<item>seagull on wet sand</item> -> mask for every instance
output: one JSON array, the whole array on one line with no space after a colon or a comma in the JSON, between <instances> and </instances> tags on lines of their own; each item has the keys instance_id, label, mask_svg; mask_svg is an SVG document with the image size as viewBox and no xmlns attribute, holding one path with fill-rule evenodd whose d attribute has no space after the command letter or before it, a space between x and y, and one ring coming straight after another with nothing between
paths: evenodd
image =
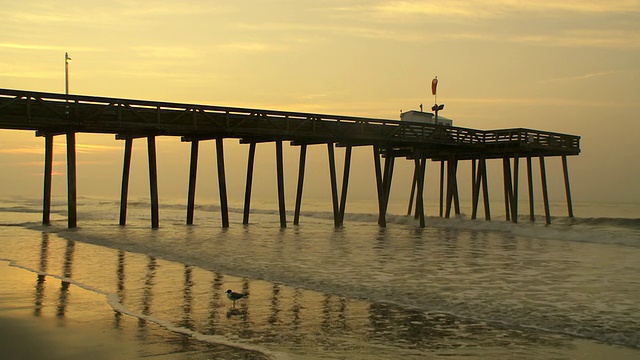
<instances>
[{"instance_id":1,"label":"seagull on wet sand","mask_svg":"<svg viewBox=\"0 0 640 360\"><path fill-rule=\"evenodd\" d=\"M235 308L235 302L249 295L248 293L240 293L234 292L230 289L229 288L226 292L228 299L233 301L233 305Z\"/></svg>"}]
</instances>

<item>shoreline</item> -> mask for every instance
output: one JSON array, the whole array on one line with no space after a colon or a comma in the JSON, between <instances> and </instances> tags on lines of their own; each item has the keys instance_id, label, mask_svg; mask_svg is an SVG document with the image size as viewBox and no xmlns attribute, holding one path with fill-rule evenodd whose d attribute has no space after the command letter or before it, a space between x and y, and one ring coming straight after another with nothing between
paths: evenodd
<instances>
[{"instance_id":1,"label":"shoreline","mask_svg":"<svg viewBox=\"0 0 640 360\"><path fill-rule=\"evenodd\" d=\"M222 358L229 359L269 359L254 351L202 341L167 329L151 321L146 321L117 312L107 303L105 296L52 277L45 279L28 270L14 266L5 261L0 261L0 275L3 285L0 295L0 352L12 359L65 359L69 360L100 359L139 359L160 358L169 360ZM47 298L54 298L52 303Z\"/></svg>"},{"instance_id":2,"label":"shoreline","mask_svg":"<svg viewBox=\"0 0 640 360\"><path fill-rule=\"evenodd\" d=\"M440 313L428 313L395 305L341 297L259 280L235 277L168 260L62 238L55 234L14 227L11 235L0 237L0 258L13 259L17 266L0 260L0 275L4 285L0 293L0 321L3 329L0 350L17 358L84 359L89 354L96 359L145 358L180 359L231 358L265 359L269 357L251 350L261 348L285 358L364 358L392 359L400 355L406 358L420 358L428 354L434 357L488 359L493 358L536 359L541 358L594 360L603 358L636 359L640 350L570 336L520 328L507 328ZM251 296L233 308L224 295L226 288L250 290ZM225 339L247 345L245 349L214 342ZM28 344L35 342L47 345L44 354Z\"/></svg>"}]
</instances>

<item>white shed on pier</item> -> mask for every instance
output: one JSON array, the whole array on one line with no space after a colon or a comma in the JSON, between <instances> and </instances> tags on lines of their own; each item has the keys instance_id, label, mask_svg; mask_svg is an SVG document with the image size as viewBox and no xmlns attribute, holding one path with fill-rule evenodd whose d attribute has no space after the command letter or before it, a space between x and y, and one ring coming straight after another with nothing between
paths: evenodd
<instances>
[{"instance_id":1,"label":"white shed on pier","mask_svg":"<svg viewBox=\"0 0 640 360\"><path fill-rule=\"evenodd\" d=\"M406 121L424 123L435 124L435 115L432 113L413 110L409 110L411 111L402 112L400 116L401 121ZM443 117L439 115L438 118L438 124L449 126L453 126L453 120Z\"/></svg>"}]
</instances>

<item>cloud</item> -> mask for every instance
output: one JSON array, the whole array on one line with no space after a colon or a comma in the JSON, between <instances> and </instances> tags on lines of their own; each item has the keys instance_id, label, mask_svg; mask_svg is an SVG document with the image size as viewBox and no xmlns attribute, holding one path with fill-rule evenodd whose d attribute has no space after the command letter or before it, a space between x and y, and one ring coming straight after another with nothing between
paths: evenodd
<instances>
[{"instance_id":1,"label":"cloud","mask_svg":"<svg viewBox=\"0 0 640 360\"><path fill-rule=\"evenodd\" d=\"M79 153L102 153L119 152L123 151L121 146L109 145L100 145L80 144L76 144L76 151ZM66 150L66 145L65 148Z\"/></svg>"},{"instance_id":2,"label":"cloud","mask_svg":"<svg viewBox=\"0 0 640 360\"><path fill-rule=\"evenodd\" d=\"M199 52L197 50L189 47L179 46L139 46L134 48L134 50L139 57L148 58L158 58L165 59L178 60L182 61L195 58Z\"/></svg>"},{"instance_id":3,"label":"cloud","mask_svg":"<svg viewBox=\"0 0 640 360\"><path fill-rule=\"evenodd\" d=\"M636 104L617 101L584 99L558 98L546 98L542 97L536 98L511 98L502 97L498 98L448 98L449 102L454 102L472 104L505 105L539 106L543 103L545 106L596 107L611 107L634 106Z\"/></svg>"},{"instance_id":4,"label":"cloud","mask_svg":"<svg viewBox=\"0 0 640 360\"><path fill-rule=\"evenodd\" d=\"M44 153L43 148L31 147L26 147L24 148L0 148L0 154L42 154Z\"/></svg>"},{"instance_id":5,"label":"cloud","mask_svg":"<svg viewBox=\"0 0 640 360\"><path fill-rule=\"evenodd\" d=\"M61 46L56 46L49 45L33 44L29 44L9 43L0 43L0 48L16 49L23 50L44 50L48 51L52 50L59 51L63 51Z\"/></svg>"},{"instance_id":6,"label":"cloud","mask_svg":"<svg viewBox=\"0 0 640 360\"><path fill-rule=\"evenodd\" d=\"M497 8L475 3L455 1L448 1L444 3L429 1L390 1L377 5L373 9L374 13L384 16L423 16L427 15L434 18L440 16L477 17L485 18L497 15Z\"/></svg>"},{"instance_id":7,"label":"cloud","mask_svg":"<svg viewBox=\"0 0 640 360\"><path fill-rule=\"evenodd\" d=\"M163 16L168 15L174 17L178 15L198 15L214 13L218 14L227 11L233 7L233 5L220 5L213 2L202 2L200 1L190 4L186 2L164 1L155 0L145 1L136 1L120 0L118 7L118 13L128 16L144 17L153 16Z\"/></svg>"},{"instance_id":8,"label":"cloud","mask_svg":"<svg viewBox=\"0 0 640 360\"><path fill-rule=\"evenodd\" d=\"M93 153L98 153L121 152L122 150L121 146L109 145L76 144L76 149L77 153L82 153L86 154ZM19 147L17 148L0 148L0 154L10 154L14 155L25 154L32 154L44 156L44 147ZM59 144L54 144L54 154L66 154L66 143L61 143Z\"/></svg>"},{"instance_id":9,"label":"cloud","mask_svg":"<svg viewBox=\"0 0 640 360\"><path fill-rule=\"evenodd\" d=\"M577 28L546 34L514 35L506 36L509 41L534 43L548 45L568 47L589 47L634 50L640 49L640 34L637 30L631 29L627 30L619 29L594 29Z\"/></svg>"},{"instance_id":10,"label":"cloud","mask_svg":"<svg viewBox=\"0 0 640 360\"><path fill-rule=\"evenodd\" d=\"M619 13L640 12L640 4L633 0L610 2L605 2L597 0L567 0L559 2L532 0L511 0L467 1L444 1L421 0L417 1L386 1L373 6L371 10L381 15L405 15L421 16L428 15L434 17L440 16L474 18L491 18L505 15L511 13L538 13L561 12L586 13Z\"/></svg>"},{"instance_id":11,"label":"cloud","mask_svg":"<svg viewBox=\"0 0 640 360\"><path fill-rule=\"evenodd\" d=\"M601 72L589 73L585 74L556 78L542 80L539 82L543 84L548 83L569 82L585 80L594 78L603 77L609 75L615 74L615 71L605 71Z\"/></svg>"},{"instance_id":12,"label":"cloud","mask_svg":"<svg viewBox=\"0 0 640 360\"><path fill-rule=\"evenodd\" d=\"M233 43L223 44L218 47L222 50L232 51L249 52L257 52L280 51L288 49L286 46L278 44L272 44L260 42L235 42Z\"/></svg>"}]
</instances>

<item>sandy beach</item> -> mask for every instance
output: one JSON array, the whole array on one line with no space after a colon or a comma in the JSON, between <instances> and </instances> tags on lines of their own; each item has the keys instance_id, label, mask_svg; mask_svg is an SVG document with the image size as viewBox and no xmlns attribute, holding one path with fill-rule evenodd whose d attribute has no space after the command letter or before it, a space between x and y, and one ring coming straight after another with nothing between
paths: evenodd
<instances>
[{"instance_id":1,"label":"sandy beach","mask_svg":"<svg viewBox=\"0 0 640 360\"><path fill-rule=\"evenodd\" d=\"M22 360L40 359L93 360L124 359L164 359L168 360L187 359L265 359L261 354L251 351L199 341L191 337L169 331L152 322L137 319L117 313L107 304L103 295L96 294L54 278L47 278L43 284L35 274L25 270L9 266L7 262L0 262L0 276L3 280L0 290L0 351L3 359Z\"/></svg>"}]
</instances>

